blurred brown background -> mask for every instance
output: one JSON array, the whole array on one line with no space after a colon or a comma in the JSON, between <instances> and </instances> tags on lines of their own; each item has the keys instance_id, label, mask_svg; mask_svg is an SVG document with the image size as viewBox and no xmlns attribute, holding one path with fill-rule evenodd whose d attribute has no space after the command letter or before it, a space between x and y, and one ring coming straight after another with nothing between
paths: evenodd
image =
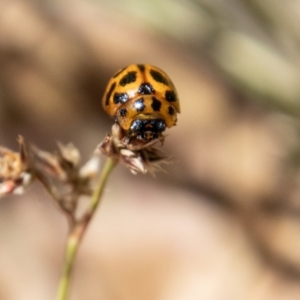
<instances>
[{"instance_id":1,"label":"blurred brown background","mask_svg":"<svg viewBox=\"0 0 300 300\"><path fill-rule=\"evenodd\" d=\"M91 225L80 249L73 279L70 299L143 300L269 300L287 300L300 299L300 175L299 171L300 45L300 2L276 0L222 0L102 1L28 1L0 0L0 144L17 149L16 138L19 134L49 152L56 148L56 141L74 142L86 160L114 122L101 109L100 100L108 80L116 70L131 63L151 63L165 70L178 88L182 110L176 128L169 130L164 149L173 156L175 163L154 178L148 175L133 176L122 165L116 169L109 180L102 205ZM62 264L67 223L40 184L36 183L22 196L0 198L0 299L54 300Z\"/></svg>"}]
</instances>

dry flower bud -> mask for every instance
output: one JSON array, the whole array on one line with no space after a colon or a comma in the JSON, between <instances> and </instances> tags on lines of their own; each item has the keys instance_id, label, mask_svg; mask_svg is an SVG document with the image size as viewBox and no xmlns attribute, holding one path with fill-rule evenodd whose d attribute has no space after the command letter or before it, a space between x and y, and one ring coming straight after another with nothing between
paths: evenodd
<instances>
[{"instance_id":1,"label":"dry flower bud","mask_svg":"<svg viewBox=\"0 0 300 300\"><path fill-rule=\"evenodd\" d=\"M20 148L19 152L15 152L3 147L0 147L0 197L7 194L19 194L23 193L26 188L32 181L34 177L28 165L28 161L23 138L19 136L19 142Z\"/></svg>"},{"instance_id":2,"label":"dry flower bud","mask_svg":"<svg viewBox=\"0 0 300 300\"><path fill-rule=\"evenodd\" d=\"M72 213L76 210L80 194L81 195L91 195L90 179L93 177L83 177L79 168L80 160L80 154L78 149L74 145L70 144L64 145L58 142L58 151L51 153L41 150L33 145L29 147L31 165L38 177L46 187L63 210Z\"/></svg>"},{"instance_id":3,"label":"dry flower bud","mask_svg":"<svg viewBox=\"0 0 300 300\"><path fill-rule=\"evenodd\" d=\"M148 172L152 174L158 170L163 170L160 164L166 163L170 163L170 159L161 151L154 147L158 142L163 142L163 140L157 139L146 143L138 139L131 138L133 139L128 140L124 131L117 123L112 126L112 130L111 134L107 134L103 142L99 146L101 151L104 155L118 160L126 166L131 172L135 174L139 172L144 174Z\"/></svg>"},{"instance_id":4,"label":"dry flower bud","mask_svg":"<svg viewBox=\"0 0 300 300\"><path fill-rule=\"evenodd\" d=\"M76 167L78 166L81 159L79 150L71 143L64 145L58 142L59 153L62 159L63 160L67 162Z\"/></svg>"},{"instance_id":5,"label":"dry flower bud","mask_svg":"<svg viewBox=\"0 0 300 300\"><path fill-rule=\"evenodd\" d=\"M63 182L67 181L68 177L68 175L66 171L63 166L62 160L60 156L42 150L35 146L31 145L29 149L30 156L31 160L30 160L32 165L35 172L44 177L49 178L55 178L55 179Z\"/></svg>"},{"instance_id":6,"label":"dry flower bud","mask_svg":"<svg viewBox=\"0 0 300 300\"><path fill-rule=\"evenodd\" d=\"M6 178L6 179L19 177L18 176L23 170L23 165L20 154L16 152L14 152L6 148L2 147L0 147L0 178Z\"/></svg>"},{"instance_id":7,"label":"dry flower bud","mask_svg":"<svg viewBox=\"0 0 300 300\"><path fill-rule=\"evenodd\" d=\"M86 178L90 180L96 177L96 176L99 172L101 163L101 158L99 149L96 149L93 154L91 158L81 167L79 171L79 175L82 179Z\"/></svg>"}]
</instances>

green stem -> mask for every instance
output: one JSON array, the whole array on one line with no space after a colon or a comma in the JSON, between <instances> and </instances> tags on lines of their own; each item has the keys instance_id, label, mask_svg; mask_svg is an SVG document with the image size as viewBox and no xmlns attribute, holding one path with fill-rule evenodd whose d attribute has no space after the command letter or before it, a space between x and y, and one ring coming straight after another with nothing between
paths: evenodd
<instances>
[{"instance_id":1,"label":"green stem","mask_svg":"<svg viewBox=\"0 0 300 300\"><path fill-rule=\"evenodd\" d=\"M104 188L106 182L117 161L110 158L108 158L103 168L98 182L92 196L89 211L85 214L83 218L77 222L71 230L68 237L67 241L65 259L62 276L61 277L57 294L57 300L66 300L68 295L71 274L74 266L75 257L82 238L91 219L95 211L99 204Z\"/></svg>"},{"instance_id":2,"label":"green stem","mask_svg":"<svg viewBox=\"0 0 300 300\"><path fill-rule=\"evenodd\" d=\"M99 201L101 197L103 192L103 188L108 178L110 173L116 165L117 164L117 160L111 158L107 158L107 160L104 166L103 167L98 183L93 193L91 200L90 206L91 214L93 214L96 209L97 208L100 201Z\"/></svg>"}]
</instances>

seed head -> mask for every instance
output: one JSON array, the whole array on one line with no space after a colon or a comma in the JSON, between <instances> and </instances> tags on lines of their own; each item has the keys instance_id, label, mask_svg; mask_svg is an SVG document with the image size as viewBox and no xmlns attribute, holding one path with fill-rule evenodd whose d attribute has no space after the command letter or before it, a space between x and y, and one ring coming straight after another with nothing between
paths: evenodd
<instances>
[{"instance_id":1,"label":"seed head","mask_svg":"<svg viewBox=\"0 0 300 300\"><path fill-rule=\"evenodd\" d=\"M168 156L167 156L160 150L156 147L159 142L162 144L164 139L156 139L149 142L145 142L135 138L131 138L129 139L123 129L116 123L112 127L112 131L106 135L105 139L99 146L102 153L107 156L118 160L128 168L129 168L131 172L135 174L139 172L144 174L148 172L154 175L155 171L164 169L160 166L163 164L170 163L171 162Z\"/></svg>"}]
</instances>

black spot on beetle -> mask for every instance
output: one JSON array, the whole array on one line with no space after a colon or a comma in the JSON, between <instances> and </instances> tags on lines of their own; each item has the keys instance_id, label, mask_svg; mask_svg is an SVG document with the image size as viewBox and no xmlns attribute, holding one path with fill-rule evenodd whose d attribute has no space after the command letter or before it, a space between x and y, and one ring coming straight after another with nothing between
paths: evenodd
<instances>
[{"instance_id":1,"label":"black spot on beetle","mask_svg":"<svg viewBox=\"0 0 300 300\"><path fill-rule=\"evenodd\" d=\"M140 71L143 72L145 71L145 66L143 64L139 64L137 65Z\"/></svg>"},{"instance_id":2,"label":"black spot on beetle","mask_svg":"<svg viewBox=\"0 0 300 300\"><path fill-rule=\"evenodd\" d=\"M146 82L147 83L142 83L139 88L138 93L139 93L144 95L155 94L155 90L153 88L151 84Z\"/></svg>"},{"instance_id":3,"label":"black spot on beetle","mask_svg":"<svg viewBox=\"0 0 300 300\"><path fill-rule=\"evenodd\" d=\"M167 92L166 90L165 97L168 102L175 102L176 100L176 96L174 92L169 90Z\"/></svg>"},{"instance_id":4,"label":"black spot on beetle","mask_svg":"<svg viewBox=\"0 0 300 300\"><path fill-rule=\"evenodd\" d=\"M142 112L145 108L144 99L142 98L140 98L134 102L134 106L135 108L138 112Z\"/></svg>"},{"instance_id":5,"label":"black spot on beetle","mask_svg":"<svg viewBox=\"0 0 300 300\"><path fill-rule=\"evenodd\" d=\"M132 135L137 137L137 139L145 140L149 141L160 137L162 132L166 129L166 125L164 120L162 119L154 119L150 120L142 119L135 119L132 123L130 127L130 131Z\"/></svg>"},{"instance_id":6,"label":"black spot on beetle","mask_svg":"<svg viewBox=\"0 0 300 300\"><path fill-rule=\"evenodd\" d=\"M141 130L143 128L144 124L145 121L140 119L137 119L133 121L131 125L130 129L132 132L136 132Z\"/></svg>"},{"instance_id":7,"label":"black spot on beetle","mask_svg":"<svg viewBox=\"0 0 300 300\"><path fill-rule=\"evenodd\" d=\"M116 73L114 74L113 78L115 78L120 74L127 68L125 67L123 68Z\"/></svg>"},{"instance_id":8,"label":"black spot on beetle","mask_svg":"<svg viewBox=\"0 0 300 300\"><path fill-rule=\"evenodd\" d=\"M151 106L154 111L160 111L161 105L162 105L161 101L154 97L152 97L152 102Z\"/></svg>"},{"instance_id":9,"label":"black spot on beetle","mask_svg":"<svg viewBox=\"0 0 300 300\"><path fill-rule=\"evenodd\" d=\"M127 102L129 97L127 93L115 93L113 98L113 102L116 104L124 103Z\"/></svg>"},{"instance_id":10,"label":"black spot on beetle","mask_svg":"<svg viewBox=\"0 0 300 300\"><path fill-rule=\"evenodd\" d=\"M119 114L121 117L125 117L127 113L127 109L123 108L119 110Z\"/></svg>"},{"instance_id":11,"label":"black spot on beetle","mask_svg":"<svg viewBox=\"0 0 300 300\"><path fill-rule=\"evenodd\" d=\"M109 106L109 100L113 91L114 90L116 86L116 82L114 82L110 87L108 92L107 92L105 104L107 106Z\"/></svg>"},{"instance_id":12,"label":"black spot on beetle","mask_svg":"<svg viewBox=\"0 0 300 300\"><path fill-rule=\"evenodd\" d=\"M131 83L136 81L136 71L132 71L130 72L129 72L124 76L122 78L119 83L120 83L121 86L124 86Z\"/></svg>"},{"instance_id":13,"label":"black spot on beetle","mask_svg":"<svg viewBox=\"0 0 300 300\"><path fill-rule=\"evenodd\" d=\"M159 72L152 69L151 68L150 73L151 75L156 82L162 83L166 85L168 85L168 81L165 76L164 76Z\"/></svg>"},{"instance_id":14,"label":"black spot on beetle","mask_svg":"<svg viewBox=\"0 0 300 300\"><path fill-rule=\"evenodd\" d=\"M171 106L169 106L168 109L169 116L170 114L171 116L174 115L175 111L173 107Z\"/></svg>"}]
</instances>

